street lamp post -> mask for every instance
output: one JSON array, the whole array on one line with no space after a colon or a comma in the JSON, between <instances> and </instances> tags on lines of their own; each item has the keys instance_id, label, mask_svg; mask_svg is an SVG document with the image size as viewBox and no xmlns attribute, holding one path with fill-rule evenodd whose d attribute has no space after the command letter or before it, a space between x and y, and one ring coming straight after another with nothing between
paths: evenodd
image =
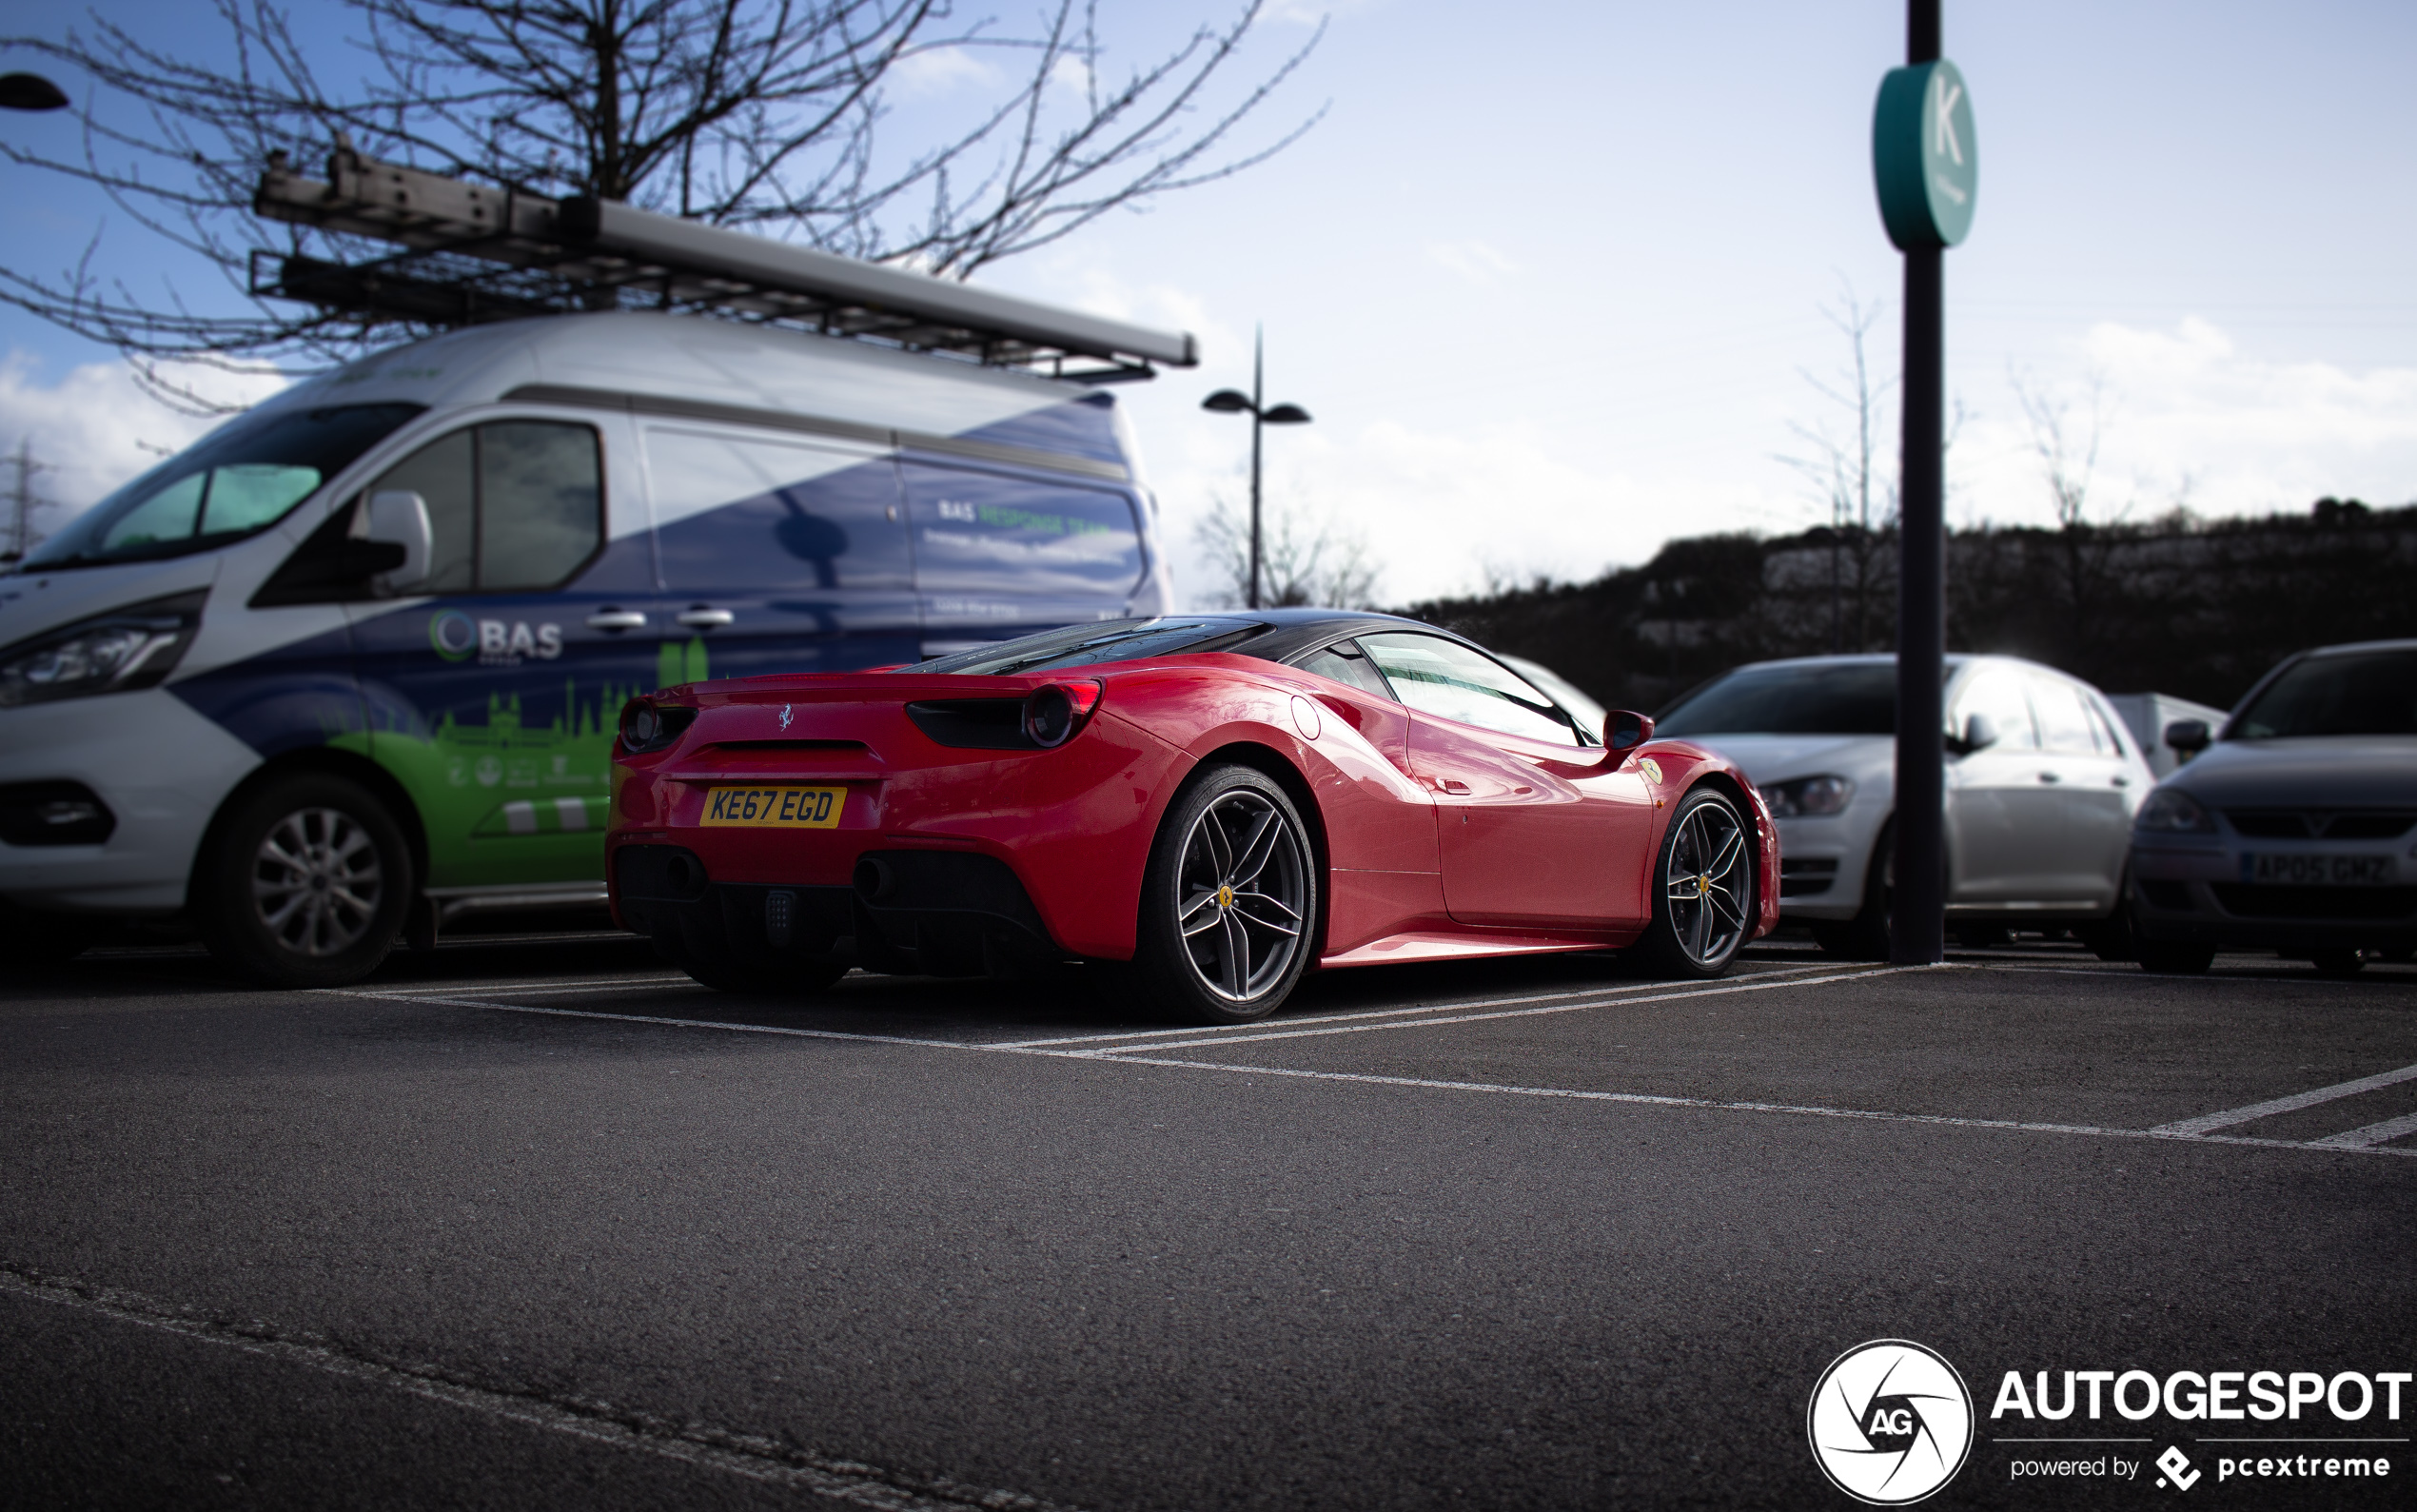
<instances>
[{"instance_id":1,"label":"street lamp post","mask_svg":"<svg viewBox=\"0 0 2417 1512\"><path fill-rule=\"evenodd\" d=\"M1263 332L1254 331L1253 392L1247 396L1234 389L1220 389L1204 399L1203 408L1219 413L1248 412L1252 416L1249 564L1247 607L1261 608L1262 556L1262 427L1267 424L1296 424L1309 422L1312 416L1296 404L1263 405L1264 385Z\"/></svg>"}]
</instances>

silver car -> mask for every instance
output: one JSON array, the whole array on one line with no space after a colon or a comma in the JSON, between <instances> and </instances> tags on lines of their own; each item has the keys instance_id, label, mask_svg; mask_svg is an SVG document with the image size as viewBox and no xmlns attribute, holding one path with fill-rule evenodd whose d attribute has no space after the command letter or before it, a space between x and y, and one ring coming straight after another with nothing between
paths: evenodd
<instances>
[{"instance_id":1,"label":"silver car","mask_svg":"<svg viewBox=\"0 0 2417 1512\"><path fill-rule=\"evenodd\" d=\"M2137 746L2098 690L2045 666L2003 656L1947 658L1945 810L1949 926L1975 940L2012 926L2071 928L2103 956L2127 958L2131 943L2121 912L2126 850L2132 817L2155 780ZM1783 917L1808 923L1826 953L1858 959L1885 956L1893 843L1896 658L1884 655L1799 658L1745 665L1688 694L1657 722L1657 732L1715 745L1746 769L1777 815L1780 834Z\"/></svg>"},{"instance_id":2,"label":"silver car","mask_svg":"<svg viewBox=\"0 0 2417 1512\"><path fill-rule=\"evenodd\" d=\"M2132 840L2133 913L2141 965L2158 972L2202 972L2218 947L2272 949L2333 975L2356 972L2371 958L2407 959L2417 941L2417 639L2319 648L2287 659L2251 689L2213 740L2199 721L2179 721L2165 732L2170 745L2205 750L2158 786L2137 815Z\"/></svg>"}]
</instances>

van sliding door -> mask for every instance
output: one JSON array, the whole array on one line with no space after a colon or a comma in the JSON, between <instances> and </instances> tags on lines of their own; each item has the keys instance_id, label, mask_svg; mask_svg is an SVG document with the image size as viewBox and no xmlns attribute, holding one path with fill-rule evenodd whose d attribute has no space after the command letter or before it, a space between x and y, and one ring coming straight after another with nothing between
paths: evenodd
<instances>
[{"instance_id":1,"label":"van sliding door","mask_svg":"<svg viewBox=\"0 0 2417 1512\"><path fill-rule=\"evenodd\" d=\"M660 636L661 683L777 673L845 671L920 659L908 535L894 464L888 453L868 446L691 423L647 425L645 443L663 596L651 634Z\"/></svg>"},{"instance_id":2,"label":"van sliding door","mask_svg":"<svg viewBox=\"0 0 2417 1512\"><path fill-rule=\"evenodd\" d=\"M935 655L1078 622L1120 618L1127 614L1147 570L1133 499L1120 489L1089 485L1042 474L902 460L899 465L914 531L914 579L921 600L925 655Z\"/></svg>"}]
</instances>

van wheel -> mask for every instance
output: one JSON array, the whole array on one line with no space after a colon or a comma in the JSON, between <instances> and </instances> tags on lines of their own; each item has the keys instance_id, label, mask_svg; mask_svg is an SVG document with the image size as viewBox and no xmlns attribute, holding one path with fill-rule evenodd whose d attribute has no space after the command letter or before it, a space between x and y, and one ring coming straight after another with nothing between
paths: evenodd
<instances>
[{"instance_id":1,"label":"van wheel","mask_svg":"<svg viewBox=\"0 0 2417 1512\"><path fill-rule=\"evenodd\" d=\"M194 907L205 941L217 960L236 971L271 985L293 988L336 986L359 979L380 964L395 942L415 888L410 856L400 830L380 801L360 785L341 776L309 772L273 780L241 799L223 822L196 875Z\"/></svg>"}]
</instances>

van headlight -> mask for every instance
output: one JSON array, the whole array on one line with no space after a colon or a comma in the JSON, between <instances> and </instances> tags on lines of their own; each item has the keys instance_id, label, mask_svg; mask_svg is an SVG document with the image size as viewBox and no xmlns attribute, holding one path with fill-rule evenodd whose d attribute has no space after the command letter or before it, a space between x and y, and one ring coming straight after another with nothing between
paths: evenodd
<instances>
[{"instance_id":1,"label":"van headlight","mask_svg":"<svg viewBox=\"0 0 2417 1512\"><path fill-rule=\"evenodd\" d=\"M1820 775L1772 785L1763 791L1776 817L1830 816L1842 813L1851 803L1855 789L1853 779L1839 775Z\"/></svg>"},{"instance_id":2,"label":"van headlight","mask_svg":"<svg viewBox=\"0 0 2417 1512\"><path fill-rule=\"evenodd\" d=\"M2215 823L2207 811L2188 795L2175 790L2160 789L2153 792L2143 805L2134 821L2137 831L2148 834L2190 834L2211 835L2216 833Z\"/></svg>"},{"instance_id":3,"label":"van headlight","mask_svg":"<svg viewBox=\"0 0 2417 1512\"><path fill-rule=\"evenodd\" d=\"M150 687L165 679L192 641L207 594L204 590L153 600L98 616L0 650L0 708Z\"/></svg>"}]
</instances>

